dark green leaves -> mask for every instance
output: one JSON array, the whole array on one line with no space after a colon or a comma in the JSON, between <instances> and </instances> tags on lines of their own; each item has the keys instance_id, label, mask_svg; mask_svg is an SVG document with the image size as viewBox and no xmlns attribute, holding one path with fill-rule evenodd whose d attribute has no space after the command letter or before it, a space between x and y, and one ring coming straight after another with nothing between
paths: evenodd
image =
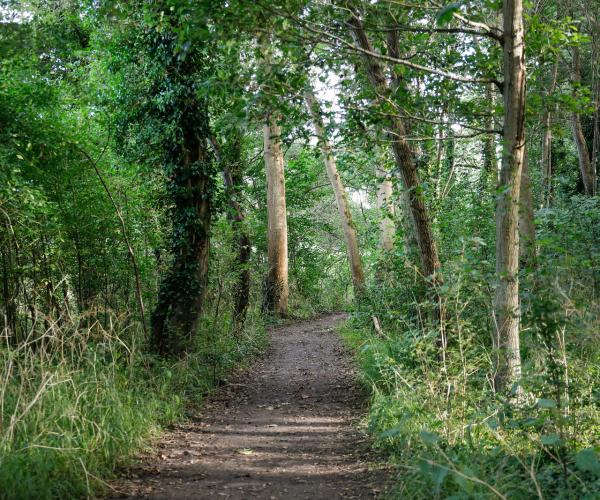
<instances>
[{"instance_id":1,"label":"dark green leaves","mask_svg":"<svg viewBox=\"0 0 600 500\"><path fill-rule=\"evenodd\" d=\"M442 26L448 23L452 20L453 15L460 9L462 2L454 2L443 7L437 14L436 17L436 23L438 26Z\"/></svg>"}]
</instances>

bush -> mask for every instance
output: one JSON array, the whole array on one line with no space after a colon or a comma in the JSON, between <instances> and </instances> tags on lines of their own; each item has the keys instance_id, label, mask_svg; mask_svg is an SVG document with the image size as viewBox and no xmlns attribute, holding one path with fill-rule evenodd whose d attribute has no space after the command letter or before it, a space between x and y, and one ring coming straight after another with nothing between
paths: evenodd
<instances>
[{"instance_id":1,"label":"bush","mask_svg":"<svg viewBox=\"0 0 600 500\"><path fill-rule=\"evenodd\" d=\"M42 338L15 346L6 343L0 350L0 402L2 406L0 432L0 498L35 498L40 499L84 497L104 488L103 478L108 477L161 431L164 426L184 417L186 404L196 403L238 363L249 359L265 346L264 329L253 320L242 339L234 338L226 325L206 320L202 329L207 335L199 336L196 349L183 360L170 362L160 360L144 352L144 343L138 330L114 317L111 329L104 329L98 323L84 329L76 323L54 324Z\"/></svg>"}]
</instances>

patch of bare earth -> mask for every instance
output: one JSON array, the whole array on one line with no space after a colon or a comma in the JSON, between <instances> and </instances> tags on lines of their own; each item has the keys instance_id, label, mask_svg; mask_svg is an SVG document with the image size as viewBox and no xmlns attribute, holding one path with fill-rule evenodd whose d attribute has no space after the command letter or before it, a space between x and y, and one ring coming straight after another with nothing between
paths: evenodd
<instances>
[{"instance_id":1,"label":"patch of bare earth","mask_svg":"<svg viewBox=\"0 0 600 500\"><path fill-rule=\"evenodd\" d=\"M222 498L239 499L306 499L373 498L381 488L382 472L367 462L365 440L356 427L365 405L365 394L359 387L347 352L334 331L335 325L345 316L338 314L274 329L270 333L272 344L266 356L232 383L210 397L197 416L168 434L160 444L156 456L146 458L123 480L115 485L121 497L163 499Z\"/></svg>"}]
</instances>

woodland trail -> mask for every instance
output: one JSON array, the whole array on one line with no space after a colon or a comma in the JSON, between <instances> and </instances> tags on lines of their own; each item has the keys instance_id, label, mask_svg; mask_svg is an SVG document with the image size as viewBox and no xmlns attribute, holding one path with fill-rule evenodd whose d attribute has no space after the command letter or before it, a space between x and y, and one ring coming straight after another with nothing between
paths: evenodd
<instances>
[{"instance_id":1,"label":"woodland trail","mask_svg":"<svg viewBox=\"0 0 600 500\"><path fill-rule=\"evenodd\" d=\"M131 477L117 485L122 498L182 499L217 498L244 499L323 499L374 498L381 487L382 474L371 469L365 458L365 443L356 425L365 403L365 394L358 385L347 352L333 328L345 316L337 314L274 329L270 333L271 345L267 354L250 369L208 399L197 416L167 435L160 445L157 456L147 458L131 472Z\"/></svg>"}]
</instances>

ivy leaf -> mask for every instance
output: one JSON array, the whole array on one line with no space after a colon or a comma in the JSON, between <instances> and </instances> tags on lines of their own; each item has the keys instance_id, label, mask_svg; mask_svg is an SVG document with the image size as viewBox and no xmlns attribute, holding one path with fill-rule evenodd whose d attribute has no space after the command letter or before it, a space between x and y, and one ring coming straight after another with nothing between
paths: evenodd
<instances>
[{"instance_id":1,"label":"ivy leaf","mask_svg":"<svg viewBox=\"0 0 600 500\"><path fill-rule=\"evenodd\" d=\"M432 445L436 445L439 439L439 438L436 434L429 432L425 431L421 431L420 436L423 441L427 444Z\"/></svg>"},{"instance_id":2,"label":"ivy leaf","mask_svg":"<svg viewBox=\"0 0 600 500\"><path fill-rule=\"evenodd\" d=\"M560 438L557 434L553 433L554 434L545 435L541 436L541 443L544 445L549 446L554 445L560 442Z\"/></svg>"},{"instance_id":3,"label":"ivy leaf","mask_svg":"<svg viewBox=\"0 0 600 500\"><path fill-rule=\"evenodd\" d=\"M392 428L380 433L380 438L383 438L394 437L398 435L402 432L402 428Z\"/></svg>"},{"instance_id":4,"label":"ivy leaf","mask_svg":"<svg viewBox=\"0 0 600 500\"><path fill-rule=\"evenodd\" d=\"M594 448L588 448L581 451L576 455L575 459L575 463L578 469L595 473L600 473L600 463L598 459L598 456Z\"/></svg>"},{"instance_id":5,"label":"ivy leaf","mask_svg":"<svg viewBox=\"0 0 600 500\"><path fill-rule=\"evenodd\" d=\"M436 17L436 22L438 26L442 26L450 22L455 12L459 11L462 2L454 2L443 7L437 14Z\"/></svg>"},{"instance_id":6,"label":"ivy leaf","mask_svg":"<svg viewBox=\"0 0 600 500\"><path fill-rule=\"evenodd\" d=\"M557 404L554 400L541 398L537 400L537 406L541 408L556 408Z\"/></svg>"}]
</instances>

